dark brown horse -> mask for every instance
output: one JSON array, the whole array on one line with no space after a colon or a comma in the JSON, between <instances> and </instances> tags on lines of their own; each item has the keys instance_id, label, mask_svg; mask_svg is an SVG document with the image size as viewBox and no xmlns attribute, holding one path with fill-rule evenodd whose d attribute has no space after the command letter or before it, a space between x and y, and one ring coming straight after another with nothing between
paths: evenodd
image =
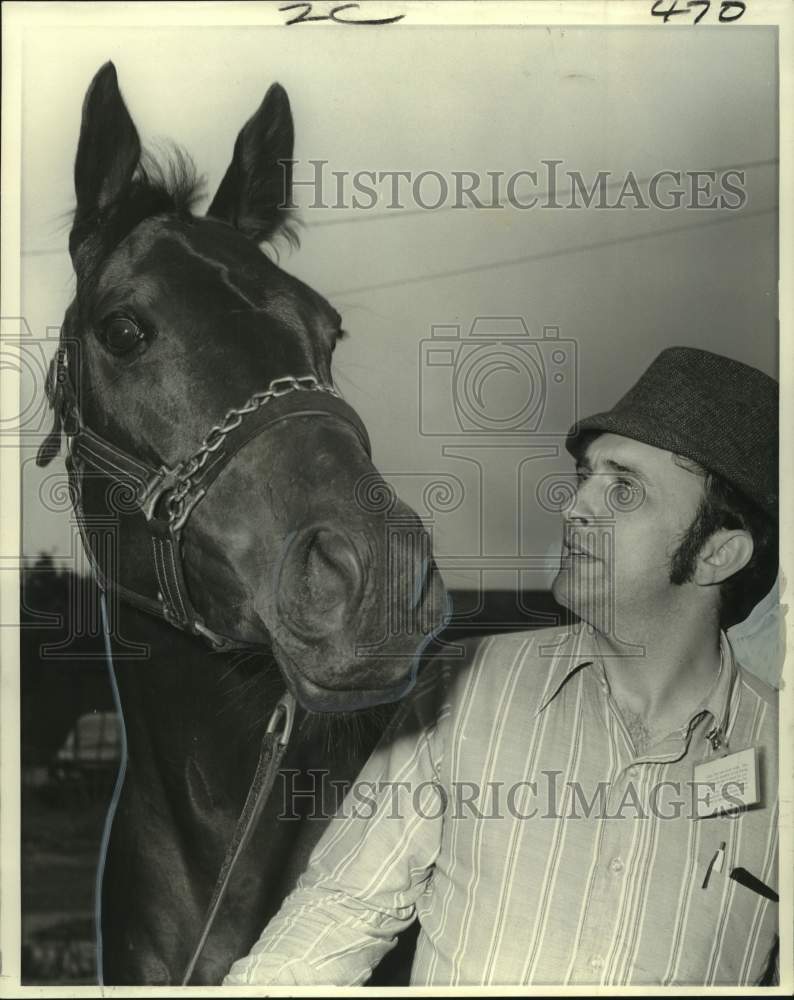
<instances>
[{"instance_id":1,"label":"dark brown horse","mask_svg":"<svg viewBox=\"0 0 794 1000\"><path fill-rule=\"evenodd\" d=\"M366 430L332 386L331 357L342 327L340 316L322 296L274 264L259 248L288 225L293 127L287 94L275 84L238 136L230 166L205 216L193 215L196 187L187 159L179 155L164 169L143 155L138 134L120 94L114 67L108 63L97 73L86 96L75 169L77 207L69 241L77 282L48 389L56 414L54 430L40 451L40 463L49 461L67 435L69 472L84 539L109 600L115 671L128 748L126 772L109 839L102 891L102 960L105 983L178 983L196 941L215 880L255 770L262 732L285 685L302 706L285 763L292 787L308 769L326 769L336 778L352 780L378 733L362 723L357 740L327 739L327 715L392 702L410 688L422 647L441 622L445 594L417 516L397 501L375 503L386 489L371 464ZM285 810L284 794L273 795L242 856L192 982L218 983L234 958L246 952L302 868L323 823L277 816ZM142 646L149 654L137 660L129 651Z\"/></svg>"}]
</instances>

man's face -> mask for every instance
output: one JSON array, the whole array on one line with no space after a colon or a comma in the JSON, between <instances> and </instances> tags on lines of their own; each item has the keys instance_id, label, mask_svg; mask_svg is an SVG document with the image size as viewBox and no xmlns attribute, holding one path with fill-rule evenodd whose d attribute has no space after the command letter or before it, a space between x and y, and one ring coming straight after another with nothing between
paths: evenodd
<instances>
[{"instance_id":1,"label":"man's face","mask_svg":"<svg viewBox=\"0 0 794 1000\"><path fill-rule=\"evenodd\" d=\"M552 587L556 599L603 634L629 638L638 619L657 619L673 606L674 599L680 599L681 589L670 582L670 559L695 516L703 495L703 478L675 463L672 453L614 434L602 434L591 441L577 463L577 491L575 501L565 516L561 565Z\"/></svg>"}]
</instances>

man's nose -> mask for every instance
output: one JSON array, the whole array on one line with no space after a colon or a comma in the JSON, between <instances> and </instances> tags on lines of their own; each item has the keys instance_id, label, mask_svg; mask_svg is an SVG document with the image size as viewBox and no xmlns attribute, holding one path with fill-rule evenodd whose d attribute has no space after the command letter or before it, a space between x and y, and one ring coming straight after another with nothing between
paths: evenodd
<instances>
[{"instance_id":1,"label":"man's nose","mask_svg":"<svg viewBox=\"0 0 794 1000\"><path fill-rule=\"evenodd\" d=\"M589 524L587 515L574 508L572 508L564 513L564 520L566 524L580 527Z\"/></svg>"},{"instance_id":2,"label":"man's nose","mask_svg":"<svg viewBox=\"0 0 794 1000\"><path fill-rule=\"evenodd\" d=\"M598 492L593 483L593 479L589 478L586 482L578 484L572 503L565 513L565 521L580 525L588 524L598 513Z\"/></svg>"}]
</instances>

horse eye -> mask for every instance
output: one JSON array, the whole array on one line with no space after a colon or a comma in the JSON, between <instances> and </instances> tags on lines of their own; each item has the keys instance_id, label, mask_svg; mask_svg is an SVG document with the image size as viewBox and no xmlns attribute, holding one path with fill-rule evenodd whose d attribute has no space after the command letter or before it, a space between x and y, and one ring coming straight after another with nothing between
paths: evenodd
<instances>
[{"instance_id":1,"label":"horse eye","mask_svg":"<svg viewBox=\"0 0 794 1000\"><path fill-rule=\"evenodd\" d=\"M104 325L102 338L105 345L112 353L120 355L126 354L145 338L144 332L138 324L126 316L116 316L110 318Z\"/></svg>"}]
</instances>

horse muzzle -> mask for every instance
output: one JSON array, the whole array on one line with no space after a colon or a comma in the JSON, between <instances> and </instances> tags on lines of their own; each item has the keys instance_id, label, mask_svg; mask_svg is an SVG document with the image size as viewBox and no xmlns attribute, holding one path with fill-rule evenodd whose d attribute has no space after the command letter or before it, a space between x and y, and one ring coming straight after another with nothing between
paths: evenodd
<instances>
[{"instance_id":1,"label":"horse muzzle","mask_svg":"<svg viewBox=\"0 0 794 1000\"><path fill-rule=\"evenodd\" d=\"M363 531L323 522L306 526L287 539L282 560L276 571L276 620L271 627L274 649L286 680L301 703L317 711L348 710L399 699L412 686L422 650L447 621L447 596L441 577L433 562L428 535L414 513L403 507L396 521L382 520Z\"/></svg>"}]
</instances>

